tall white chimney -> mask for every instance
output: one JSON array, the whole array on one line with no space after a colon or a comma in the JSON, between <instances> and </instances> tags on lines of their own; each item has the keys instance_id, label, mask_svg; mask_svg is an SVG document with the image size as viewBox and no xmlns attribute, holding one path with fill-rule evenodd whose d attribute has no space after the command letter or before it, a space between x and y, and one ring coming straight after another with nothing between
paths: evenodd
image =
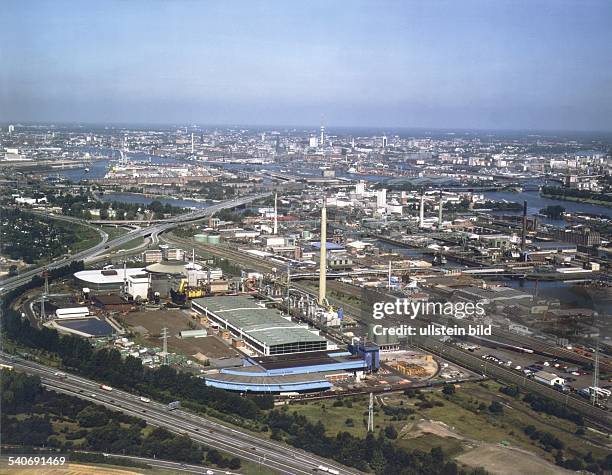
<instances>
[{"instance_id":1,"label":"tall white chimney","mask_svg":"<svg viewBox=\"0 0 612 475\"><path fill-rule=\"evenodd\" d=\"M318 303L323 306L327 304L326 295L326 266L327 262L326 253L326 202L324 197L323 206L321 212L320 248L320 268L319 291L319 296Z\"/></svg>"},{"instance_id":2,"label":"tall white chimney","mask_svg":"<svg viewBox=\"0 0 612 475\"><path fill-rule=\"evenodd\" d=\"M420 198L420 202L419 221L419 225L420 227L424 227L424 194L422 194Z\"/></svg>"},{"instance_id":3,"label":"tall white chimney","mask_svg":"<svg viewBox=\"0 0 612 475\"><path fill-rule=\"evenodd\" d=\"M278 220L277 201L277 193L275 193L274 204L274 227L273 234L276 235L278 234Z\"/></svg>"}]
</instances>

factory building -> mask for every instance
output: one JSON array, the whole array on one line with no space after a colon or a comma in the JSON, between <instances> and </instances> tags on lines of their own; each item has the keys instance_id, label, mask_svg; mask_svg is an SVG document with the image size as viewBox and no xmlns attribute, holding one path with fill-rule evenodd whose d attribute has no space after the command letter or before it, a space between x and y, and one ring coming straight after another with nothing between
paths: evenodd
<instances>
[{"instance_id":1,"label":"factory building","mask_svg":"<svg viewBox=\"0 0 612 475\"><path fill-rule=\"evenodd\" d=\"M164 261L152 264L146 267L145 270L149 277L149 292L159 296L164 299L169 298L171 290L178 288L181 279L187 277L186 262L182 261Z\"/></svg>"},{"instance_id":2,"label":"factory building","mask_svg":"<svg viewBox=\"0 0 612 475\"><path fill-rule=\"evenodd\" d=\"M144 268L128 268L126 269L113 269L91 270L87 270L76 272L74 275L78 287L86 287L93 290L120 290L124 284L124 280L143 273Z\"/></svg>"},{"instance_id":3,"label":"factory building","mask_svg":"<svg viewBox=\"0 0 612 475\"><path fill-rule=\"evenodd\" d=\"M221 369L218 373L206 375L205 380L208 386L239 392L266 393L278 394L312 392L324 391L332 388L334 382L357 380L366 372L370 370L369 363L363 356L340 351L319 351L309 353L264 357L266 356L245 359L245 367Z\"/></svg>"},{"instance_id":4,"label":"factory building","mask_svg":"<svg viewBox=\"0 0 612 475\"><path fill-rule=\"evenodd\" d=\"M149 275L143 271L142 273L130 275L127 277L124 292L132 299L136 301L145 300L148 298L149 282Z\"/></svg>"},{"instance_id":5,"label":"factory building","mask_svg":"<svg viewBox=\"0 0 612 475\"><path fill-rule=\"evenodd\" d=\"M264 304L251 297L239 296L224 297L206 297L192 300L192 309L202 316L206 316L210 321L229 331L233 337L243 340L244 344L259 354L267 356L327 350L327 340L305 325L292 322L289 317L284 317L278 310L266 308Z\"/></svg>"},{"instance_id":6,"label":"factory building","mask_svg":"<svg viewBox=\"0 0 612 475\"><path fill-rule=\"evenodd\" d=\"M539 382L552 386L559 385L557 386L562 386L565 384L565 380L557 375L556 374L543 371L539 371L534 374L534 379Z\"/></svg>"},{"instance_id":7,"label":"factory building","mask_svg":"<svg viewBox=\"0 0 612 475\"><path fill-rule=\"evenodd\" d=\"M146 264L161 262L163 258L162 251L163 250L155 249L156 250L150 249L152 250L147 250L142 253L142 261Z\"/></svg>"}]
</instances>

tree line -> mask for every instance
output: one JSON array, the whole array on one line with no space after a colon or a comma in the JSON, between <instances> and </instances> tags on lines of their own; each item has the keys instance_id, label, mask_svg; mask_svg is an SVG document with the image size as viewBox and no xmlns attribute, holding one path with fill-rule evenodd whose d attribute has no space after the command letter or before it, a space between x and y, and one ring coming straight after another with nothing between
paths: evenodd
<instances>
[{"instance_id":1,"label":"tree line","mask_svg":"<svg viewBox=\"0 0 612 475\"><path fill-rule=\"evenodd\" d=\"M241 465L240 459L223 457L217 450L195 444L189 437L176 435L163 428L148 429L145 421L78 398L45 390L40 383L40 378L13 371L3 370L1 379L2 395L1 435L3 443L32 447L44 446L67 451L79 450L131 455L199 464L203 462L205 452L207 461L223 468L239 469ZM74 429L67 428L76 425Z\"/></svg>"},{"instance_id":2,"label":"tree line","mask_svg":"<svg viewBox=\"0 0 612 475\"><path fill-rule=\"evenodd\" d=\"M309 451L323 457L332 459L345 465L367 472L371 471L380 475L458 475L463 474L478 475L487 474L483 469L463 470L454 462L449 460L440 447L435 447L427 452L419 450L409 451L395 446L392 442L398 433L384 429L377 436L370 432L365 438L359 438L347 432L339 432L334 438L325 434L325 426L319 421L313 424L306 417L295 412L290 413L286 410L272 410L268 416L268 424L272 432L272 439L283 440L297 448Z\"/></svg>"},{"instance_id":3,"label":"tree line","mask_svg":"<svg viewBox=\"0 0 612 475\"><path fill-rule=\"evenodd\" d=\"M600 192L594 192L587 190L582 190L550 186L543 186L539 192L543 195L549 195L563 198L568 197L588 199L603 201L612 202L612 196L610 193Z\"/></svg>"}]
</instances>

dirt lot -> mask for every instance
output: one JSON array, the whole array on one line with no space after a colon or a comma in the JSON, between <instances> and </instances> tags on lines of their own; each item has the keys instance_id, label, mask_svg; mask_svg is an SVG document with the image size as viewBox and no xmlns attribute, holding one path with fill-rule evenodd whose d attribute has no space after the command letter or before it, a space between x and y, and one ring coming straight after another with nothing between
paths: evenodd
<instances>
[{"instance_id":1,"label":"dirt lot","mask_svg":"<svg viewBox=\"0 0 612 475\"><path fill-rule=\"evenodd\" d=\"M525 475L556 475L574 473L550 463L534 454L527 451L515 448L505 447L490 444L486 444L469 451L455 458L460 462L473 467L481 466L489 473L497 475L513 475L519 473Z\"/></svg>"},{"instance_id":2,"label":"dirt lot","mask_svg":"<svg viewBox=\"0 0 612 475\"><path fill-rule=\"evenodd\" d=\"M136 475L144 471L134 471L128 468L124 469L120 469L109 467L104 467L89 465L83 465L75 463L70 463L67 467L55 468L31 468L12 468L5 467L7 471L2 473L9 473L12 475Z\"/></svg>"},{"instance_id":3,"label":"dirt lot","mask_svg":"<svg viewBox=\"0 0 612 475\"><path fill-rule=\"evenodd\" d=\"M212 359L226 358L239 356L238 352L229 346L217 336L209 336L201 338L190 338L182 339L178 337L180 330L201 329L205 328L195 320L191 318L190 314L180 310L159 310L132 312L123 317L123 321L135 331L138 331L138 326L148 330L148 335L144 335L144 339L152 346L161 347L161 341L160 337L162 328L168 328L168 347L169 351L183 354L192 358L195 354L200 353Z\"/></svg>"}]
</instances>

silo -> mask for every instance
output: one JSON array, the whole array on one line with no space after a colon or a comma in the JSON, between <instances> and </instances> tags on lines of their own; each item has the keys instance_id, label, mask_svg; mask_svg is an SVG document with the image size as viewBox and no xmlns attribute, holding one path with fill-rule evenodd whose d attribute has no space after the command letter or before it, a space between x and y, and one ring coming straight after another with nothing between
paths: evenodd
<instances>
[{"instance_id":1,"label":"silo","mask_svg":"<svg viewBox=\"0 0 612 475\"><path fill-rule=\"evenodd\" d=\"M205 233L202 233L194 235L194 238L196 242L204 243L208 243L209 241L209 235Z\"/></svg>"}]
</instances>

